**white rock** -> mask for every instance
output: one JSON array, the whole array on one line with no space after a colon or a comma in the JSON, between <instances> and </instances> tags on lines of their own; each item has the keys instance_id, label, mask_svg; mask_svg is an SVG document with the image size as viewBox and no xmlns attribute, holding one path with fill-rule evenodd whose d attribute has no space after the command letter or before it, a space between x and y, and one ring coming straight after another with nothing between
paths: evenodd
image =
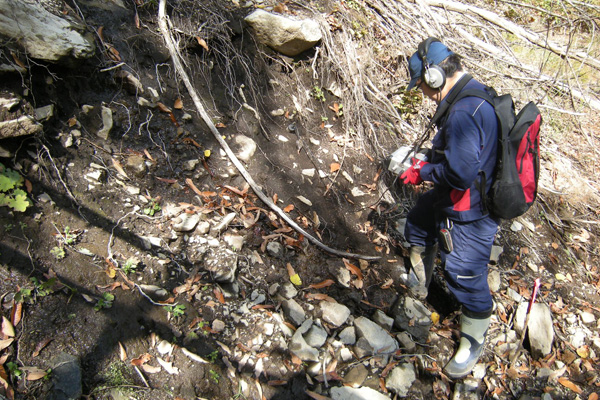
<instances>
[{"instance_id":1,"label":"white rock","mask_svg":"<svg viewBox=\"0 0 600 400\"><path fill-rule=\"evenodd\" d=\"M256 142L252 139L244 135L236 135L234 139L234 143L239 147L235 153L238 158L243 161L248 162L252 158L255 153L257 146Z\"/></svg>"},{"instance_id":2,"label":"white rock","mask_svg":"<svg viewBox=\"0 0 600 400\"><path fill-rule=\"evenodd\" d=\"M390 397L369 387L353 388L345 386L335 387L331 388L330 393L332 400L389 400Z\"/></svg>"},{"instance_id":3,"label":"white rock","mask_svg":"<svg viewBox=\"0 0 600 400\"><path fill-rule=\"evenodd\" d=\"M302 170L302 174L309 177L314 177L315 173L315 169L313 168L309 169L304 169Z\"/></svg>"}]
</instances>

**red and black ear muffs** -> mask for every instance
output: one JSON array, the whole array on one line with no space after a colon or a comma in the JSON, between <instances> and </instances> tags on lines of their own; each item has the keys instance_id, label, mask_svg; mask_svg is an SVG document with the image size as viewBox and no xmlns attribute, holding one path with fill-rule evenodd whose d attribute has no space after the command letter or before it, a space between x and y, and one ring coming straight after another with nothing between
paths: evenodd
<instances>
[{"instance_id":1,"label":"red and black ear muffs","mask_svg":"<svg viewBox=\"0 0 600 400\"><path fill-rule=\"evenodd\" d=\"M419 56L422 61L423 67L421 75L423 82L432 89L437 90L443 88L446 82L446 75L442 68L438 65L433 63L429 63L427 57L431 43L436 42L440 42L436 37L430 37L419 44L417 51Z\"/></svg>"}]
</instances>

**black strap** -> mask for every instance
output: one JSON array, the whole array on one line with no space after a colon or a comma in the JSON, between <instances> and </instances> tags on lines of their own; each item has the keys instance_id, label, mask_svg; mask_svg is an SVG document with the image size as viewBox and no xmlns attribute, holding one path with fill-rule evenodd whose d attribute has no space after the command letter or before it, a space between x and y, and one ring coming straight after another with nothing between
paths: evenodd
<instances>
[{"instance_id":1,"label":"black strap","mask_svg":"<svg viewBox=\"0 0 600 400\"><path fill-rule=\"evenodd\" d=\"M473 77L469 74L464 74L451 90L451 92L446 99L444 99L437 109L434 115L431 119L422 135L415 143L413 151L415 154L429 138L429 130L442 118L457 99L462 90L465 86Z\"/></svg>"}]
</instances>

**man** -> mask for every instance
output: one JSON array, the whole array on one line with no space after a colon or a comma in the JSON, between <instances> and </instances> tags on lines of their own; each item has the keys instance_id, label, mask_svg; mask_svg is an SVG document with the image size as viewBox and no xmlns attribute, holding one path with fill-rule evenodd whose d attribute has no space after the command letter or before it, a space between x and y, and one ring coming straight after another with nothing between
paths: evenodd
<instances>
[{"instance_id":1,"label":"man","mask_svg":"<svg viewBox=\"0 0 600 400\"><path fill-rule=\"evenodd\" d=\"M493 308L493 303L487 280L487 266L499 221L488 214L483 200L492 183L497 151L498 122L492 105L477 97L464 97L455 102L448 114L448 104L463 90L473 89L484 90L484 85L473 79L463 71L460 57L435 38L428 38L419 45L419 49L409 59L410 82L407 89L418 88L430 99L438 103L436 126L438 130L432 141L432 154L427 163L413 158L411 167L400 176L404 183L416 185L424 181L433 182L433 189L422 195L408 215L405 236L410 245L410 261L420 284L411 291L420 298L426 297L439 241L448 287L462 305L461 336L458 349L445 368L446 374L455 379L469 374L481 355Z\"/></svg>"}]
</instances>

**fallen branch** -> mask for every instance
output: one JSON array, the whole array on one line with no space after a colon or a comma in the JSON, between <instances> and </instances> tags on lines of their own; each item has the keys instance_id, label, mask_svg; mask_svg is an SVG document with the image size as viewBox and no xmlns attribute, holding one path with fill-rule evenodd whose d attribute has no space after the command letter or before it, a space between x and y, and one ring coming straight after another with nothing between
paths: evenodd
<instances>
[{"instance_id":1,"label":"fallen branch","mask_svg":"<svg viewBox=\"0 0 600 400\"><path fill-rule=\"evenodd\" d=\"M252 188L256 195L294 229L306 237L315 245L323 250L336 256L368 260L377 260L381 258L377 256L368 256L346 252L330 248L322 243L317 239L303 229L296 223L266 195L262 191L235 155L216 128L208 114L206 112L203 105L182 64L177 51L167 23L166 8L166 0L160 0L159 4L158 21L160 29L174 64L177 73L184 83L201 117L215 138L226 153L229 158Z\"/></svg>"},{"instance_id":2,"label":"fallen branch","mask_svg":"<svg viewBox=\"0 0 600 400\"><path fill-rule=\"evenodd\" d=\"M573 52L566 46L560 45L549 41L534 32L528 31L513 22L501 17L490 11L477 7L448 0L427 0L426 4L431 6L443 8L447 10L463 13L470 12L477 15L494 24L510 32L518 37L551 51L562 57L571 57L596 69L600 69L600 60L595 59L585 52Z\"/></svg>"}]
</instances>

